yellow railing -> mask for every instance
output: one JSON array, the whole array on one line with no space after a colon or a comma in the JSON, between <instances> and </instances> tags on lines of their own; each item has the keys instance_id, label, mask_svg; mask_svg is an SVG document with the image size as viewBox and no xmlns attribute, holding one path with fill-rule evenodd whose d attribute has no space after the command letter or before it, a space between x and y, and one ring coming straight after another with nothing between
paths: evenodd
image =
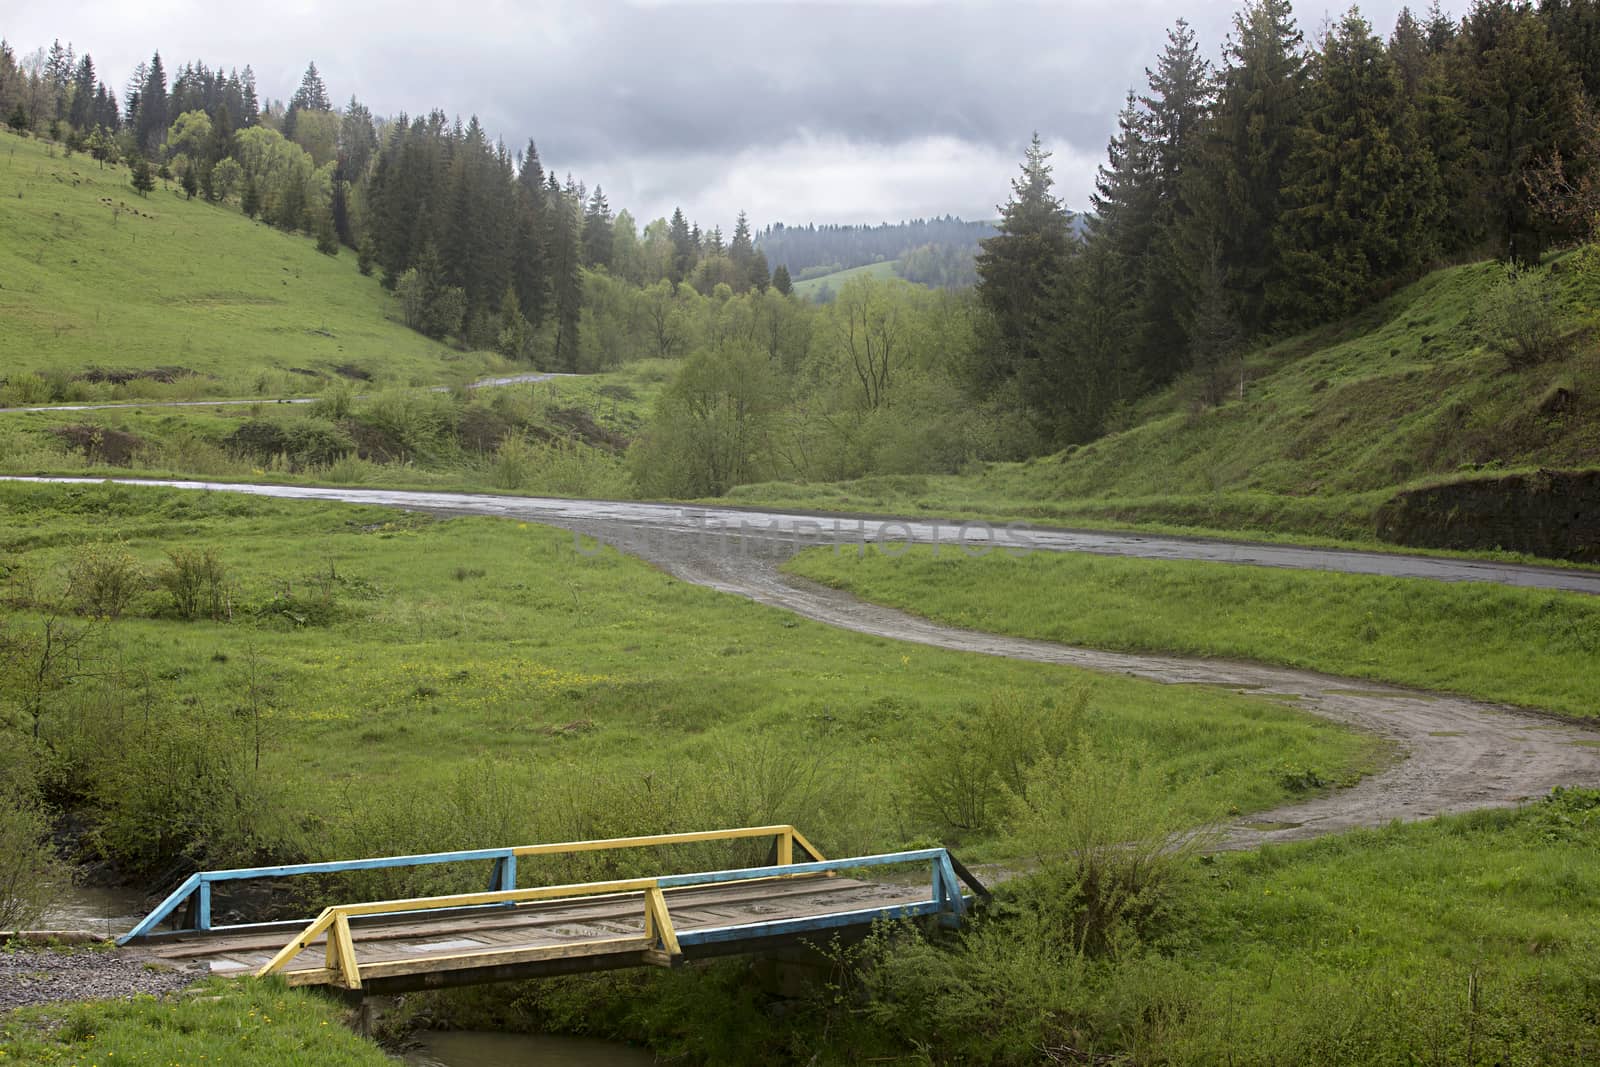
<instances>
[{"instance_id":1,"label":"yellow railing","mask_svg":"<svg viewBox=\"0 0 1600 1067\"><path fill-rule=\"evenodd\" d=\"M331 906L325 910L256 973L259 978L281 972L319 937L326 937L325 978L348 989L361 988L361 970L356 959L350 920L357 917L506 904L520 904L552 899L643 892L644 945L647 956L654 954L656 962L668 962L682 954L659 879L652 877L451 895ZM510 850L517 856L553 855L577 852L765 837L776 837L776 867L793 866L796 845L816 861L824 860L820 852L792 825L773 826L522 846ZM604 949L615 944L619 951L639 944L639 938L617 938L590 943L590 949ZM471 958L488 961L494 955L476 952Z\"/></svg>"}]
</instances>

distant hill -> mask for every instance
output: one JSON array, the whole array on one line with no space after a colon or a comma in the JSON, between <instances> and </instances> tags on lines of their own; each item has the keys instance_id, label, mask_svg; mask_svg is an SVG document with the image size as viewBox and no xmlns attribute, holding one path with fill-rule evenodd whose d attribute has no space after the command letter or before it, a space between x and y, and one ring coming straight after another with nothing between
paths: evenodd
<instances>
[{"instance_id":1,"label":"distant hill","mask_svg":"<svg viewBox=\"0 0 1600 1067\"><path fill-rule=\"evenodd\" d=\"M773 268L783 264L797 282L855 267L894 260L919 247L933 245L970 249L969 255L975 255L979 241L997 233L993 221L970 222L951 216L934 219L923 219L866 226L824 225L787 226L779 222L757 233L756 242Z\"/></svg>"}]
</instances>

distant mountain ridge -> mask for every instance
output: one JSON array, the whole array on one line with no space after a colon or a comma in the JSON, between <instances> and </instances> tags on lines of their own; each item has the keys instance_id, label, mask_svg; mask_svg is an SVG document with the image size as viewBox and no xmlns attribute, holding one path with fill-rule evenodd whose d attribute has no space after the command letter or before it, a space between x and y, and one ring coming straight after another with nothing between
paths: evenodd
<instances>
[{"instance_id":1,"label":"distant mountain ridge","mask_svg":"<svg viewBox=\"0 0 1600 1067\"><path fill-rule=\"evenodd\" d=\"M773 268L784 265L796 280L869 264L899 259L911 250L931 245L970 249L975 256L980 241L997 233L994 221L968 221L950 215L938 218L866 225L811 224L790 227L778 222L758 232L755 242Z\"/></svg>"}]
</instances>

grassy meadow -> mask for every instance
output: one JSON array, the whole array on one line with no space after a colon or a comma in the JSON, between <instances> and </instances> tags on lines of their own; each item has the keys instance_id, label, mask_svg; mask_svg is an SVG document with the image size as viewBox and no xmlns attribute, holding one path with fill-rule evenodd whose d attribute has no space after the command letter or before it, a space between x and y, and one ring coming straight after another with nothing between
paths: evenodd
<instances>
[{"instance_id":1,"label":"grassy meadow","mask_svg":"<svg viewBox=\"0 0 1600 1067\"><path fill-rule=\"evenodd\" d=\"M622 454L670 372L658 362L643 361L611 373L448 393L395 388L359 392L343 382L324 390L314 404L201 405L181 408L133 407L84 412L54 411L0 415L0 473L175 477L404 488L523 492L544 495L627 497L633 492Z\"/></svg>"},{"instance_id":2,"label":"grassy meadow","mask_svg":"<svg viewBox=\"0 0 1600 1067\"><path fill-rule=\"evenodd\" d=\"M878 280L886 280L898 278L896 271L897 260L890 260L849 268L829 274L794 282L793 287L794 293L805 299L815 301L825 287L835 293L848 281L857 277L868 277Z\"/></svg>"},{"instance_id":3,"label":"grassy meadow","mask_svg":"<svg viewBox=\"0 0 1600 1067\"><path fill-rule=\"evenodd\" d=\"M0 485L0 544L5 550L6 633L16 653L5 691L8 728L23 743L37 720L46 789L90 818L94 848L148 878L179 859L213 865L257 858L377 853L793 821L830 853L956 839L977 858L1012 855L997 819L949 819L940 791L950 756L927 739L981 726L998 701L1013 724L1041 717L1105 750L1137 757L1161 777L1171 809L1188 823L1276 804L1301 786L1285 769L1315 768L1324 781L1350 781L1381 758L1376 743L1261 698L932 650L843 632L685 583L610 551L581 557L567 533L492 519L440 519L381 510L136 488ZM25 667L56 604L67 605L55 625L85 632L101 669L34 693ZM213 618L183 618L170 584L176 553L194 560L209 548L221 569ZM112 560L128 593L114 620L76 617L89 588ZM173 779L172 762L193 761L196 773ZM1017 745L1039 742L1027 726Z\"/></svg>"},{"instance_id":4,"label":"grassy meadow","mask_svg":"<svg viewBox=\"0 0 1600 1067\"><path fill-rule=\"evenodd\" d=\"M1580 718L1600 717L1600 603L1594 597L1475 583L1454 583L1191 562L1123 559L1080 554L1034 553L1022 559L996 552L980 558L919 548L900 556L813 549L787 564L789 571L851 593L956 626L1100 648L1247 659L1545 709Z\"/></svg>"},{"instance_id":5,"label":"grassy meadow","mask_svg":"<svg viewBox=\"0 0 1600 1067\"><path fill-rule=\"evenodd\" d=\"M354 255L321 256L307 238L252 221L230 207L186 200L174 182L160 183L146 199L134 193L126 166L103 166L85 154L66 157L63 146L4 132L0 138L0 312L7 328L0 332L0 406L147 397L262 396L303 395L334 376L395 385L460 384L508 366L490 353L459 353L403 326L395 298L358 271ZM189 372L99 384L79 377L93 369L130 372L177 368Z\"/></svg>"}]
</instances>

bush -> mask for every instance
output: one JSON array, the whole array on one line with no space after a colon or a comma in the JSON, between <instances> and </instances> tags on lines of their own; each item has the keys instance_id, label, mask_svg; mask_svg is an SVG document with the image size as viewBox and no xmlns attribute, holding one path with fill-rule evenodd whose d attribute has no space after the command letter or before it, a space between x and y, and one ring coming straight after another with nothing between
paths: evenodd
<instances>
[{"instance_id":1,"label":"bush","mask_svg":"<svg viewBox=\"0 0 1600 1067\"><path fill-rule=\"evenodd\" d=\"M1559 316L1555 304L1554 286L1548 274L1539 270L1513 268L1484 298L1478 311L1478 328L1488 345L1506 358L1513 367L1531 366L1557 354L1561 340Z\"/></svg>"},{"instance_id":2,"label":"bush","mask_svg":"<svg viewBox=\"0 0 1600 1067\"><path fill-rule=\"evenodd\" d=\"M908 774L915 814L937 825L942 832L988 833L995 829L1015 802L1026 802L1031 787L1033 767L1040 761L1059 757L1071 749L1089 694L1087 687L1068 692L1063 699L1034 700L1015 692L999 692L983 708L967 707L940 725L919 744Z\"/></svg>"},{"instance_id":3,"label":"bush","mask_svg":"<svg viewBox=\"0 0 1600 1067\"><path fill-rule=\"evenodd\" d=\"M70 568L68 592L81 613L97 617L116 619L121 615L134 595L144 584L144 575L131 555L120 546L97 544L82 549Z\"/></svg>"},{"instance_id":4,"label":"bush","mask_svg":"<svg viewBox=\"0 0 1600 1067\"><path fill-rule=\"evenodd\" d=\"M354 450L354 443L342 430L321 418L294 418L283 420L250 419L226 438L226 445L233 454L267 464L281 458L292 471L334 463Z\"/></svg>"},{"instance_id":5,"label":"bush","mask_svg":"<svg viewBox=\"0 0 1600 1067\"><path fill-rule=\"evenodd\" d=\"M1044 934L1080 954L1117 956L1137 945L1158 926L1171 919L1194 856L1212 839L1207 831L1184 831L1184 819L1167 804L1168 783L1138 751L1110 753L1098 750L1087 737L1081 737L1066 755L1044 758L1031 770L1029 797L1014 812L1012 828L1024 850L1039 861L1039 873L1018 888L1018 894L1038 917Z\"/></svg>"},{"instance_id":6,"label":"bush","mask_svg":"<svg viewBox=\"0 0 1600 1067\"><path fill-rule=\"evenodd\" d=\"M0 931L19 930L37 923L49 902L54 885L63 878L64 872L50 843L50 822L37 797L37 792L19 760L15 767L0 767Z\"/></svg>"},{"instance_id":7,"label":"bush","mask_svg":"<svg viewBox=\"0 0 1600 1067\"><path fill-rule=\"evenodd\" d=\"M160 582L172 596L174 611L183 619L193 620L203 616L213 619L231 618L231 604L226 582L226 566L208 549L179 549L168 553L170 568L158 577Z\"/></svg>"}]
</instances>

